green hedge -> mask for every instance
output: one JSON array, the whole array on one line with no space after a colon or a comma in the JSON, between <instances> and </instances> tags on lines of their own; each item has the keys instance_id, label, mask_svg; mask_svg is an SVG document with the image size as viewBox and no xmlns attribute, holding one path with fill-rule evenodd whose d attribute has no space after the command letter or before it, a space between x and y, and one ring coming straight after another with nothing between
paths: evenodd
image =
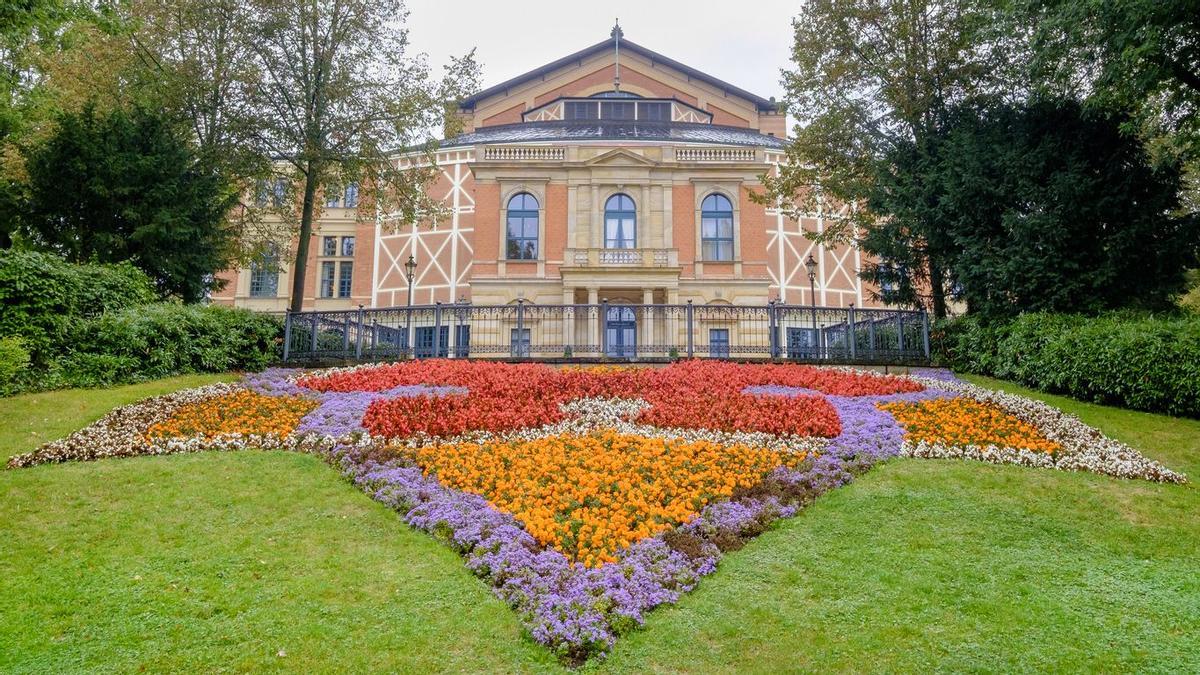
<instances>
[{"instance_id":1,"label":"green hedge","mask_svg":"<svg viewBox=\"0 0 1200 675\"><path fill-rule=\"evenodd\" d=\"M215 306L181 305L160 303L121 310L78 322L68 332L64 355L51 369L51 379L61 386L102 386L197 372L222 372L234 370L259 371L278 358L282 323L276 318L246 310Z\"/></svg>"},{"instance_id":2,"label":"green hedge","mask_svg":"<svg viewBox=\"0 0 1200 675\"><path fill-rule=\"evenodd\" d=\"M0 336L21 336L35 366L46 366L59 355L57 347L73 324L82 318L153 302L157 297L153 283L145 273L128 263L113 265L72 264L52 254L0 249Z\"/></svg>"},{"instance_id":3,"label":"green hedge","mask_svg":"<svg viewBox=\"0 0 1200 675\"><path fill-rule=\"evenodd\" d=\"M1154 317L1115 312L1098 317L1048 314L1026 314L1006 323L986 324L971 316L937 324L930 338L940 363L960 371L982 374L1018 382L1047 392L1064 394L1083 400L1181 416L1200 417L1200 316Z\"/></svg>"}]
</instances>

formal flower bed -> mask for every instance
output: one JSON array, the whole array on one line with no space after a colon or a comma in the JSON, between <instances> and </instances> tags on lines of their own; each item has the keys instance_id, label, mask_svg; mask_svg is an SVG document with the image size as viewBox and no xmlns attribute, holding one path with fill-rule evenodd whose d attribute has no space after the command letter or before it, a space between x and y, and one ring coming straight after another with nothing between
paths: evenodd
<instances>
[{"instance_id":1,"label":"formal flower bed","mask_svg":"<svg viewBox=\"0 0 1200 675\"><path fill-rule=\"evenodd\" d=\"M900 402L882 403L878 407L890 413L905 428L905 439L913 443L941 444L953 446L990 446L1014 448L1050 454L1063 451L1061 445L1044 437L1034 425L1023 421L993 404L982 403L967 398L932 399L913 403Z\"/></svg>"},{"instance_id":2,"label":"formal flower bed","mask_svg":"<svg viewBox=\"0 0 1200 675\"><path fill-rule=\"evenodd\" d=\"M271 396L248 390L238 390L183 405L164 420L151 425L146 432L147 439L191 438L213 439L226 435L267 435L288 436L296 429L302 419L317 406L317 401L301 396Z\"/></svg>"},{"instance_id":3,"label":"formal flower bed","mask_svg":"<svg viewBox=\"0 0 1200 675\"><path fill-rule=\"evenodd\" d=\"M409 524L442 539L462 553L468 565L520 614L533 637L570 663L606 652L617 636L640 625L646 612L695 587L727 551L738 549L780 517L788 517L820 495L890 457L964 458L1180 483L1185 478L1046 404L969 385L939 371L899 377L841 369L696 361L659 368L596 367L557 369L545 366L434 360L301 373L277 370L247 377L240 383L184 391L119 408L77 433L10 460L9 466L214 449L263 448L319 453L376 500L391 506Z\"/></svg>"},{"instance_id":4,"label":"formal flower bed","mask_svg":"<svg viewBox=\"0 0 1200 675\"><path fill-rule=\"evenodd\" d=\"M514 515L540 545L555 547L573 561L592 567L615 560L616 552L632 543L692 520L706 504L730 497L734 491L752 489L777 467L796 467L807 455L744 445L727 445L707 440L662 439L605 431L584 435L557 435L531 440L520 439L434 444L408 449L400 453L447 486L485 497L500 510Z\"/></svg>"}]
</instances>

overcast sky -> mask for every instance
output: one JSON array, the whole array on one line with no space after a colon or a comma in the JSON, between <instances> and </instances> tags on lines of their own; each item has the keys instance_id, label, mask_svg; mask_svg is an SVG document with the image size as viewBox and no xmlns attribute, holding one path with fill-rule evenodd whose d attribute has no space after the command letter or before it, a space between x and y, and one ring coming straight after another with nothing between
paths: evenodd
<instances>
[{"instance_id":1,"label":"overcast sky","mask_svg":"<svg viewBox=\"0 0 1200 675\"><path fill-rule=\"evenodd\" d=\"M606 39L617 17L627 39L763 97L783 98L779 71L788 65L792 40L790 20L798 11L800 0L759 0L755 2L720 0L612 0L605 2L584 2L577 0L407 0L411 44L415 52L427 52L437 74L450 55L459 55L476 46L485 88Z\"/></svg>"}]
</instances>

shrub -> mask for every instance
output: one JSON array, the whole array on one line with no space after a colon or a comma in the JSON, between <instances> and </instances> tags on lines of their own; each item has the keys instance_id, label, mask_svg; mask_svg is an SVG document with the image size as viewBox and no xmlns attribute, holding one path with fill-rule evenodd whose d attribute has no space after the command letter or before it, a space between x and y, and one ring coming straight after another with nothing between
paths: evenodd
<instances>
[{"instance_id":1,"label":"shrub","mask_svg":"<svg viewBox=\"0 0 1200 675\"><path fill-rule=\"evenodd\" d=\"M971 316L939 324L933 334L939 362L952 368L1011 380L1048 392L1065 394L1084 400L1176 415L1200 417L1200 317L1157 317L1124 313L1114 313L1092 318L1075 315L1027 314L1007 322L988 325Z\"/></svg>"},{"instance_id":2,"label":"shrub","mask_svg":"<svg viewBox=\"0 0 1200 675\"><path fill-rule=\"evenodd\" d=\"M215 306L180 305L160 303L121 310L78 322L70 330L68 341L69 350L54 368L59 383L69 386L99 386L164 377L179 374L236 370L260 370L276 358L281 328L278 319L246 310Z\"/></svg>"},{"instance_id":3,"label":"shrub","mask_svg":"<svg viewBox=\"0 0 1200 675\"><path fill-rule=\"evenodd\" d=\"M0 335L16 335L22 337L35 365L46 365L55 355L54 346L62 339L72 323L78 319L151 302L157 297L150 278L129 263L113 265L74 265L52 254L12 250L0 250Z\"/></svg>"},{"instance_id":4,"label":"shrub","mask_svg":"<svg viewBox=\"0 0 1200 675\"><path fill-rule=\"evenodd\" d=\"M30 363L30 355L21 337L14 336L0 338L0 394L6 394L16 389L18 379L27 369Z\"/></svg>"}]
</instances>

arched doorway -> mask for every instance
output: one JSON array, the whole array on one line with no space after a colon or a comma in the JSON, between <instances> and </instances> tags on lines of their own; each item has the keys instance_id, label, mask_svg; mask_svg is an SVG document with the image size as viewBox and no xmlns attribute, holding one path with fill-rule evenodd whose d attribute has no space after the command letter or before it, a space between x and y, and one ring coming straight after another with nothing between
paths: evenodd
<instances>
[{"instance_id":1,"label":"arched doorway","mask_svg":"<svg viewBox=\"0 0 1200 675\"><path fill-rule=\"evenodd\" d=\"M606 348L606 356L614 358L635 358L637 353L637 324L635 311L627 305L613 305L608 308L605 325L607 350Z\"/></svg>"}]
</instances>

